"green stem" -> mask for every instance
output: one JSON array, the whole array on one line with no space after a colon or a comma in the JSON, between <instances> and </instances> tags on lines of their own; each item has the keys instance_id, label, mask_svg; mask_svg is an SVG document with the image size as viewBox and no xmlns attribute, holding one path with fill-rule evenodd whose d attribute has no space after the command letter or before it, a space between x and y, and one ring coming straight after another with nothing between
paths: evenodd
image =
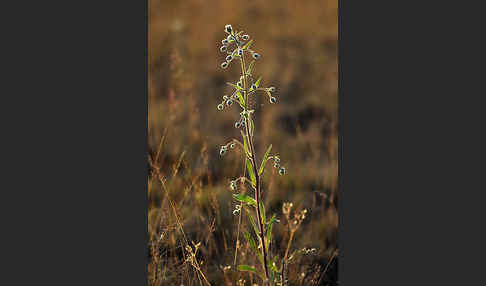
<instances>
[{"instance_id":1,"label":"green stem","mask_svg":"<svg viewBox=\"0 0 486 286\"><path fill-rule=\"evenodd\" d=\"M248 115L248 122L245 122L246 137L249 147L251 154L251 161L252 165L255 175L255 181L256 186L255 199L257 201L256 210L257 215L258 219L259 233L259 237L261 242L262 250L263 261L266 279L265 284L269 285L269 276L267 259L265 243L264 233L264 229L262 221L262 217L259 206L260 206L261 189L260 178L257 167L257 162L253 142L253 137L251 133L249 128L250 120L250 115ZM245 102L244 111L246 112L248 109L248 94L246 78L246 72L245 65L244 56L241 56L241 63L243 79L243 83Z\"/></svg>"}]
</instances>

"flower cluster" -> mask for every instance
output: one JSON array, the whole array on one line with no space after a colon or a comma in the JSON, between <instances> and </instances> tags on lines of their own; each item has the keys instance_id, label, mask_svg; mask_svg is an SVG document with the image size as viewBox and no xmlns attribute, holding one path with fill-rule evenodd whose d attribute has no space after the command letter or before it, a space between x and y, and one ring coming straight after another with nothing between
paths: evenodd
<instances>
[{"instance_id":1,"label":"flower cluster","mask_svg":"<svg viewBox=\"0 0 486 286\"><path fill-rule=\"evenodd\" d=\"M220 48L220 51L227 54L225 61L220 65L223 69L227 68L230 62L236 57L242 57L245 51L249 52L254 59L258 59L260 56L258 53L250 49L251 42L244 43L249 40L250 36L246 34L242 36L243 31L238 32L234 31L231 25L225 25L225 32L229 35L221 41L222 45ZM231 51L229 50L233 43L236 47Z\"/></svg>"},{"instance_id":2,"label":"flower cluster","mask_svg":"<svg viewBox=\"0 0 486 286\"><path fill-rule=\"evenodd\" d=\"M233 149L234 149L236 144L234 144L236 143L232 141L230 142L225 145L221 146L220 151L220 155L222 156L227 152L228 148Z\"/></svg>"},{"instance_id":3,"label":"flower cluster","mask_svg":"<svg viewBox=\"0 0 486 286\"><path fill-rule=\"evenodd\" d=\"M272 158L274 161L274 165L273 163L274 168L275 168L279 169L279 173L280 175L284 175L286 171L285 167L281 166L280 163L280 158L277 156L273 156Z\"/></svg>"}]
</instances>

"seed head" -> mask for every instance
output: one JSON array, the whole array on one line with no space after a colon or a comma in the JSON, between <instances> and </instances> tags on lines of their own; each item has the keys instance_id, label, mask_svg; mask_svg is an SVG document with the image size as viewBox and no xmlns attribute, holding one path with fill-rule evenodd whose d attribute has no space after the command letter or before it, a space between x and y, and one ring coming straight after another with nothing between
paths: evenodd
<instances>
[{"instance_id":1,"label":"seed head","mask_svg":"<svg viewBox=\"0 0 486 286\"><path fill-rule=\"evenodd\" d=\"M219 104L217 107L218 110L223 110L224 106L223 104Z\"/></svg>"},{"instance_id":2,"label":"seed head","mask_svg":"<svg viewBox=\"0 0 486 286\"><path fill-rule=\"evenodd\" d=\"M284 175L286 171L284 167L281 167L279 171L280 176L281 175Z\"/></svg>"},{"instance_id":3,"label":"seed head","mask_svg":"<svg viewBox=\"0 0 486 286\"><path fill-rule=\"evenodd\" d=\"M270 96L270 103L276 103L276 98L272 96L271 98Z\"/></svg>"},{"instance_id":4,"label":"seed head","mask_svg":"<svg viewBox=\"0 0 486 286\"><path fill-rule=\"evenodd\" d=\"M245 41L249 39L249 35L243 35L242 37L243 41L244 39Z\"/></svg>"},{"instance_id":5,"label":"seed head","mask_svg":"<svg viewBox=\"0 0 486 286\"><path fill-rule=\"evenodd\" d=\"M233 59L233 56L232 55L228 55L226 58L226 61L229 62Z\"/></svg>"},{"instance_id":6,"label":"seed head","mask_svg":"<svg viewBox=\"0 0 486 286\"><path fill-rule=\"evenodd\" d=\"M225 52L227 50L227 46L221 46L220 49L221 52Z\"/></svg>"},{"instance_id":7,"label":"seed head","mask_svg":"<svg viewBox=\"0 0 486 286\"><path fill-rule=\"evenodd\" d=\"M226 24L228 25L225 25L225 32L227 33L231 33L232 31L232 26L230 24Z\"/></svg>"},{"instance_id":8,"label":"seed head","mask_svg":"<svg viewBox=\"0 0 486 286\"><path fill-rule=\"evenodd\" d=\"M222 156L226 153L227 149L225 146L222 146L220 150L220 155Z\"/></svg>"},{"instance_id":9,"label":"seed head","mask_svg":"<svg viewBox=\"0 0 486 286\"><path fill-rule=\"evenodd\" d=\"M223 62L221 65L221 68L226 69L228 67L228 63L227 62Z\"/></svg>"},{"instance_id":10,"label":"seed head","mask_svg":"<svg viewBox=\"0 0 486 286\"><path fill-rule=\"evenodd\" d=\"M252 56L254 59L257 59L261 56L257 53L253 53Z\"/></svg>"},{"instance_id":11,"label":"seed head","mask_svg":"<svg viewBox=\"0 0 486 286\"><path fill-rule=\"evenodd\" d=\"M229 98L226 102L227 106L231 106L233 103L234 102L230 99Z\"/></svg>"}]
</instances>

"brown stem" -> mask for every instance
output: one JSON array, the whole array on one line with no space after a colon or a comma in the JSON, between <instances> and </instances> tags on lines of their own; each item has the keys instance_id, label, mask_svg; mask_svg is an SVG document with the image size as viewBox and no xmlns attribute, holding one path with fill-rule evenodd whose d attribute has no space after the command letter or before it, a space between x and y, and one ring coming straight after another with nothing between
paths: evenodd
<instances>
[{"instance_id":1,"label":"brown stem","mask_svg":"<svg viewBox=\"0 0 486 286\"><path fill-rule=\"evenodd\" d=\"M260 177L258 173L256 156L254 147L253 142L253 138L249 128L250 120L250 115L248 115L248 120L249 121L245 122L246 135L251 155L251 161L254 172L256 188L255 197L257 203L256 210L258 220L259 232L259 237L261 242L262 250L263 261L266 279L265 284L269 284L269 276L267 259L265 242L264 233L264 229L262 221L262 216L260 210L260 204L261 190ZM241 61L243 80L243 86L245 99L245 103L244 110L247 111L248 109L248 95L246 77L246 71L245 67L244 56L242 56Z\"/></svg>"},{"instance_id":2,"label":"brown stem","mask_svg":"<svg viewBox=\"0 0 486 286\"><path fill-rule=\"evenodd\" d=\"M284 261L287 261L288 254L291 244L294 234L293 230L292 232L291 230L290 235L287 246L284 258Z\"/></svg>"}]
</instances>

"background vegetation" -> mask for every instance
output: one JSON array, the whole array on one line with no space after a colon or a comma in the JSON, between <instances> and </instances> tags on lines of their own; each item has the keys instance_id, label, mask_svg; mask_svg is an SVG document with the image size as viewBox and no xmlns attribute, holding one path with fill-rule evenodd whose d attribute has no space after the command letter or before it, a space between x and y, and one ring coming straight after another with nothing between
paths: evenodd
<instances>
[{"instance_id":1,"label":"background vegetation","mask_svg":"<svg viewBox=\"0 0 486 286\"><path fill-rule=\"evenodd\" d=\"M294 238L290 252L296 251L289 270L289 285L321 285L337 285L337 251L338 203L337 168L337 103L338 70L337 37L337 0L312 1L252 0L247 1L149 0L149 116L148 136L150 175L148 179L149 217L149 254L148 277L149 285L200 285L194 267L184 261L183 250L187 242L201 242L197 256L200 268L212 285L234 285L240 279L245 279L248 286L258 282L246 273L238 272L233 265L238 231L238 217L232 214L235 203L231 197L229 180L243 174L244 167L239 152L229 152L223 159L219 155L219 147L231 139L239 137L239 130L232 127L238 115L234 108L218 111L216 107L222 96L232 89L225 83L238 77L239 70L232 64L225 73L219 68L224 56L219 50L225 24L232 24L236 30L244 29L255 41L252 47L262 55L255 65L255 75L261 75L265 86L275 86L278 104L270 105L264 96L254 102L258 132L255 141L258 158L262 157L268 144L273 143L273 150L279 153L288 174L279 177L275 168L267 168L263 181L267 213L276 213L281 221L274 226L274 239L270 251L283 257L289 236L282 210L283 202L293 202L295 210L308 209L308 214ZM254 259L245 251L244 240L239 236L242 245L237 258L239 263ZM303 248L315 248L316 252L301 252Z\"/></svg>"}]
</instances>

